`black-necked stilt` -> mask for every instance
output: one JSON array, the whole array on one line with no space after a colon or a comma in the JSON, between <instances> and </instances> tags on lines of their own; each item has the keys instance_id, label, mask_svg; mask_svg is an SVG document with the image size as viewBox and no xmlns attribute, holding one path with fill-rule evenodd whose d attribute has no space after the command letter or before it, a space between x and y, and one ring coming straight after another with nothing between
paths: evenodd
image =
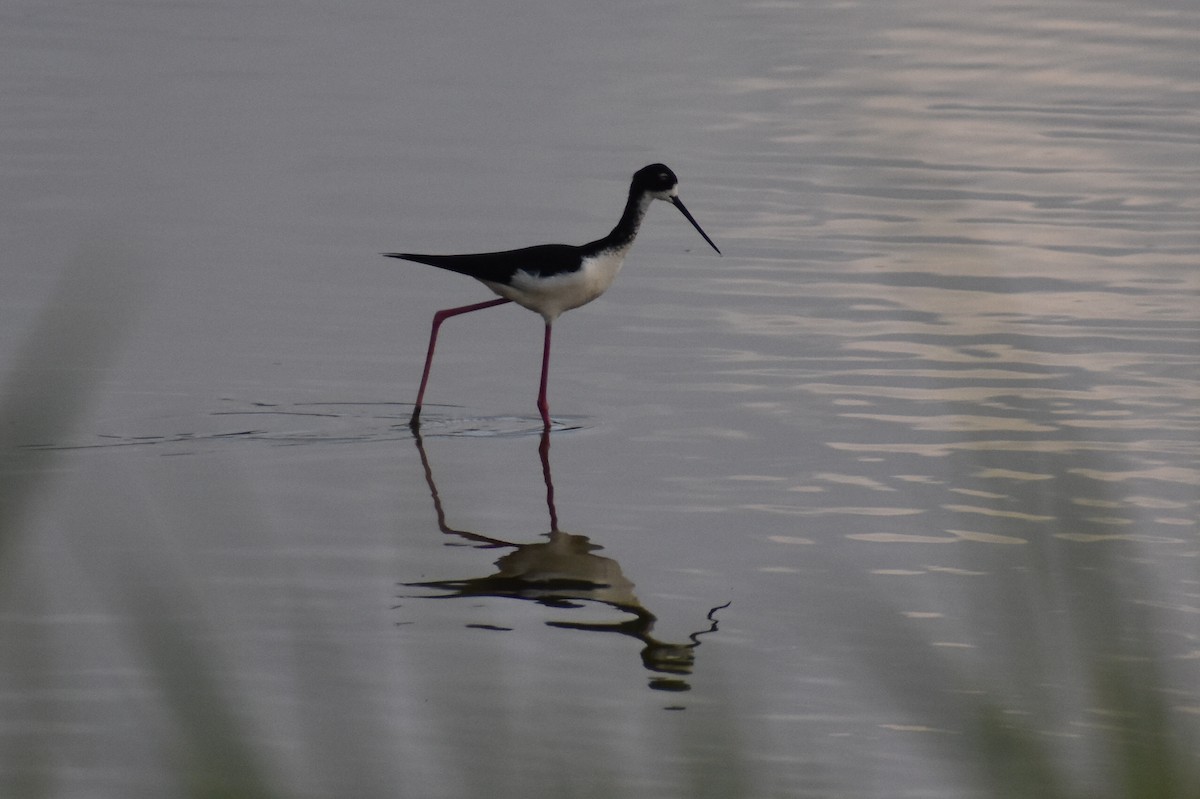
<instances>
[{"instance_id":1,"label":"black-necked stilt","mask_svg":"<svg viewBox=\"0 0 1200 799\"><path fill-rule=\"evenodd\" d=\"M410 425L417 427L428 380L439 327L449 317L507 303L514 302L541 315L545 321L542 371L537 405L546 429L551 425L546 394L552 324L565 311L579 307L599 297L614 282L652 200L661 200L673 203L716 252L721 252L692 216L678 196L676 175L664 164L652 164L637 171L633 176L625 209L618 223L607 236L583 245L548 244L501 252L453 255L389 253L383 255L435 266L475 278L501 297L490 301L442 310L435 314L422 378Z\"/></svg>"}]
</instances>

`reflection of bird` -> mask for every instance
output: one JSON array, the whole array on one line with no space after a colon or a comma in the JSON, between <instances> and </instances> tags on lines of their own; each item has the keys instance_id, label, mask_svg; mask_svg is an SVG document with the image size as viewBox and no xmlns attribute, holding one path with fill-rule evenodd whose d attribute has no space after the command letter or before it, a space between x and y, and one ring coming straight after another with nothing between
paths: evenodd
<instances>
[{"instance_id":1,"label":"reflection of bird","mask_svg":"<svg viewBox=\"0 0 1200 799\"><path fill-rule=\"evenodd\" d=\"M563 312L583 305L599 297L614 281L632 244L650 204L656 199L673 203L716 251L720 251L695 220L677 195L678 179L666 165L654 164L637 171L633 177L626 206L617 226L605 237L583 245L548 244L501 252L454 255L436 255L405 253L387 253L383 255L434 266L476 278L498 295L500 299L438 311L434 316L428 350L418 395L410 422L415 428L418 424L439 328L443 321L449 317L503 304L512 301L541 315L545 321L542 371L537 405L546 429L551 425L546 394L552 324Z\"/></svg>"},{"instance_id":2,"label":"reflection of bird","mask_svg":"<svg viewBox=\"0 0 1200 799\"><path fill-rule=\"evenodd\" d=\"M716 612L729 603L708 611L709 627L690 635L688 644L662 642L651 635L657 617L641 604L634 592L634 584L625 576L618 561L595 554L601 548L585 536L559 530L550 468L548 431L543 431L539 448L547 492L546 499L552 527L541 542L518 544L448 526L420 433L415 438L441 530L485 548L512 548L495 562L496 572L480 578L404 583L408 586L440 590L439 598L470 597L505 597L534 601L546 606L565 609L581 607L584 602L597 602L632 615L630 619L616 623L549 621L548 626L594 632L613 632L632 637L643 643L642 660L647 669L661 675L650 682L655 690L686 691L690 686L678 676L691 673L700 636L717 630Z\"/></svg>"}]
</instances>

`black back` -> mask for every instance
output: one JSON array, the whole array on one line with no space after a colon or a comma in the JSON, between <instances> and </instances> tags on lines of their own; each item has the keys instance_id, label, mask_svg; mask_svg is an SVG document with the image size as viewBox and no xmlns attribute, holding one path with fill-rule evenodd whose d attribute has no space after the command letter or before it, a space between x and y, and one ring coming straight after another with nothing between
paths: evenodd
<instances>
[{"instance_id":1,"label":"black back","mask_svg":"<svg viewBox=\"0 0 1200 799\"><path fill-rule=\"evenodd\" d=\"M609 249L629 245L636 233L646 206L640 204L645 193L668 192L678 184L675 173L663 164L651 164L637 171L633 176L625 209L616 227L606 237L581 246L549 244L491 253L438 255L434 254L384 253L385 256L426 264L493 283L508 284L518 270L537 276L545 277L577 271L581 267L583 258Z\"/></svg>"},{"instance_id":2,"label":"black back","mask_svg":"<svg viewBox=\"0 0 1200 799\"><path fill-rule=\"evenodd\" d=\"M490 282L508 284L517 270L544 277L577 271L582 263L580 248L563 244L546 244L512 250L490 253L441 255L404 253L384 253L385 256L426 264Z\"/></svg>"}]
</instances>

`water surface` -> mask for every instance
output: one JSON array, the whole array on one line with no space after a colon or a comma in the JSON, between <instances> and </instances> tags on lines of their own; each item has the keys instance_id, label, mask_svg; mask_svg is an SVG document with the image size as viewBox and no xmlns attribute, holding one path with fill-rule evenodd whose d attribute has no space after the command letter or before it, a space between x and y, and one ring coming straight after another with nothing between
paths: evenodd
<instances>
[{"instance_id":1,"label":"water surface","mask_svg":"<svg viewBox=\"0 0 1200 799\"><path fill-rule=\"evenodd\" d=\"M1119 784L1111 748L1174 752L1189 769L1196 753L1200 482L1200 176L1198 12L1187 4L1108 2L997 3L491 4L86 4L10 3L2 30L4 257L0 334L12 422L4 420L8 485L22 487L21 518L3 517L0 794L62 796L188 795L186 775L204 772L287 796L964 796L1069 786L1087 795ZM632 171L661 159L681 175L681 196L726 255L717 257L673 209L655 207L614 289L557 325L549 394L557 428L543 442L534 406L542 326L512 306L452 320L444 327L420 439L407 426L433 310L488 299L485 289L459 276L378 258L383 250L468 251L597 238L616 221ZM1020 741L1024 756L999 757L986 741Z\"/></svg>"}]
</instances>

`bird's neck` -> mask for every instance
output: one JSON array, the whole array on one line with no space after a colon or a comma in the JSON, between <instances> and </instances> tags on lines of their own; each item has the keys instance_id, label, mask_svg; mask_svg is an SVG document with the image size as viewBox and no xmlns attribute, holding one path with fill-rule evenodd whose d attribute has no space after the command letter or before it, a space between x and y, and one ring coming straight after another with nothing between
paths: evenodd
<instances>
[{"instance_id":1,"label":"bird's neck","mask_svg":"<svg viewBox=\"0 0 1200 799\"><path fill-rule=\"evenodd\" d=\"M625 249L631 245L646 214L648 209L654 198L646 192L631 192L621 217L617 224L607 236L593 243L597 250Z\"/></svg>"}]
</instances>

